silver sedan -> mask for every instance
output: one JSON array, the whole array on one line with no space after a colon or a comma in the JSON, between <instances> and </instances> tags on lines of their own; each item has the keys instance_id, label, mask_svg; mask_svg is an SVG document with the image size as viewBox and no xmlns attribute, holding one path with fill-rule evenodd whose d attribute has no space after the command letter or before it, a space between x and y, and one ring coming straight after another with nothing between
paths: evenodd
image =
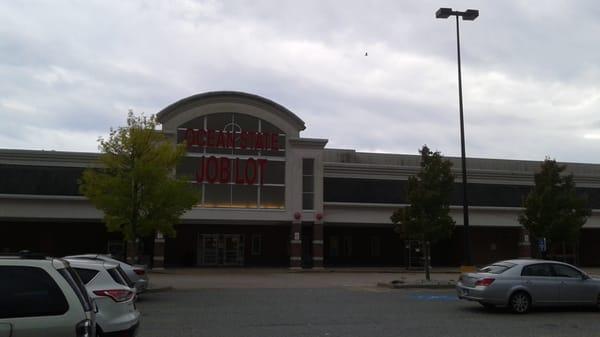
<instances>
[{"instance_id":1,"label":"silver sedan","mask_svg":"<svg viewBox=\"0 0 600 337\"><path fill-rule=\"evenodd\" d=\"M525 259L518 259L498 262L483 268L475 273L462 274L456 288L458 298L478 302L487 308L498 306L508 306L514 313L525 313L533 306L588 305L600 308L600 280L592 278L583 271L571 265L556 261Z\"/></svg>"}]
</instances>

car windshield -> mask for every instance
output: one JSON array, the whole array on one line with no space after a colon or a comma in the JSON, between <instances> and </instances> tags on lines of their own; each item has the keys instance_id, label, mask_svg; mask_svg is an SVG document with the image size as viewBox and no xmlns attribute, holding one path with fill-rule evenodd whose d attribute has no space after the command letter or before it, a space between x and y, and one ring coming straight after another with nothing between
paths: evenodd
<instances>
[{"instance_id":1,"label":"car windshield","mask_svg":"<svg viewBox=\"0 0 600 337\"><path fill-rule=\"evenodd\" d=\"M513 267L516 264L508 263L504 263L500 264L494 264L484 267L479 270L479 272L495 274L500 274Z\"/></svg>"}]
</instances>

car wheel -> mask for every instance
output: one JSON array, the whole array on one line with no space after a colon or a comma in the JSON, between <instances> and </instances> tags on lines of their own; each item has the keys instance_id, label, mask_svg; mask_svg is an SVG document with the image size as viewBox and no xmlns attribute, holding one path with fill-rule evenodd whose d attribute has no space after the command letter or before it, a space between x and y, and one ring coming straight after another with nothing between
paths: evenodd
<instances>
[{"instance_id":1,"label":"car wheel","mask_svg":"<svg viewBox=\"0 0 600 337\"><path fill-rule=\"evenodd\" d=\"M494 309L496 306L494 304L486 303L482 303L480 302L481 305L486 309Z\"/></svg>"},{"instance_id":2,"label":"car wheel","mask_svg":"<svg viewBox=\"0 0 600 337\"><path fill-rule=\"evenodd\" d=\"M509 302L509 306L511 310L515 313L521 314L525 313L530 309L531 303L531 298L527 293L522 291L518 291L511 295Z\"/></svg>"}]
</instances>

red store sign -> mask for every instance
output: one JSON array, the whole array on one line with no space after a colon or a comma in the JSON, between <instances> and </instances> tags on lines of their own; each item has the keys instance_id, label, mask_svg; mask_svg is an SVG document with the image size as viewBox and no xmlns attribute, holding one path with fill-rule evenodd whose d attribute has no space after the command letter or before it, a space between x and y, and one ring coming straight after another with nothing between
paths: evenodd
<instances>
[{"instance_id":1,"label":"red store sign","mask_svg":"<svg viewBox=\"0 0 600 337\"><path fill-rule=\"evenodd\" d=\"M185 129L185 138L188 148L198 147L215 148L250 150L260 150L279 151L279 134L275 133L250 131L243 131L239 133L235 133L231 131L216 130L208 129ZM236 138L239 138L239 142L236 142Z\"/></svg>"},{"instance_id":2,"label":"red store sign","mask_svg":"<svg viewBox=\"0 0 600 337\"><path fill-rule=\"evenodd\" d=\"M196 152L204 148L213 148L241 150L270 151L279 151L279 133L248 131L235 132L222 130L204 129L189 129L179 129L181 139L186 141L188 150ZM199 163L195 173L197 184L206 182L210 184L218 183L225 184L230 183L252 185L258 183L262 186L266 172L267 159L256 159L251 157L246 159L210 156L203 156L199 158Z\"/></svg>"},{"instance_id":3,"label":"red store sign","mask_svg":"<svg viewBox=\"0 0 600 337\"><path fill-rule=\"evenodd\" d=\"M198 183L207 182L212 184L217 182L223 184L227 183L244 184L252 185L258 182L262 186L267 164L267 159L258 159L250 158L244 161L237 158L233 159L231 158L210 156L210 157L201 156L200 163L196 173L196 180Z\"/></svg>"}]
</instances>

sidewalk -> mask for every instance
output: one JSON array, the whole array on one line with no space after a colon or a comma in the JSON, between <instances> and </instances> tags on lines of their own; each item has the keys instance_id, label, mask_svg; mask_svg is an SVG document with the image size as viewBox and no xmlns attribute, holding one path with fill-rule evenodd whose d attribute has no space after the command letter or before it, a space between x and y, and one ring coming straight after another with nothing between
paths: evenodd
<instances>
[{"instance_id":1,"label":"sidewalk","mask_svg":"<svg viewBox=\"0 0 600 337\"><path fill-rule=\"evenodd\" d=\"M243 268L177 268L153 271L149 271L150 285L150 291L185 290L239 288L325 288L352 287L371 288L375 287L398 288L437 288L452 289L460 276L458 268L449 267L432 269L430 282L424 281L425 275L423 271L406 270L402 268L326 268L319 270L304 269L300 270L291 270L287 268ZM587 268L583 270L600 279L600 268Z\"/></svg>"},{"instance_id":2,"label":"sidewalk","mask_svg":"<svg viewBox=\"0 0 600 337\"><path fill-rule=\"evenodd\" d=\"M374 288L381 284L392 284L392 281L400 281L405 285L421 285L425 276L423 271L408 271L403 268L328 268L320 270L301 270L297 271L286 268L175 268L149 272L150 284L150 289L168 289L183 290L206 289L243 288L326 288L349 287ZM439 283L443 284L447 287L459 278L458 268L436 268L431 275L432 279Z\"/></svg>"},{"instance_id":3,"label":"sidewalk","mask_svg":"<svg viewBox=\"0 0 600 337\"><path fill-rule=\"evenodd\" d=\"M149 273L154 274L165 274L192 275L209 274L232 273L248 274L257 273L386 273L409 274L424 274L424 270L414 269L409 270L404 267L328 267L317 269L311 269L311 268L295 270L283 267L279 268L247 267L219 267L211 268L189 267L181 267L177 268L167 268L160 270L150 270ZM444 274L453 273L460 273L459 267L434 267L429 271L433 274L444 273Z\"/></svg>"}]
</instances>

